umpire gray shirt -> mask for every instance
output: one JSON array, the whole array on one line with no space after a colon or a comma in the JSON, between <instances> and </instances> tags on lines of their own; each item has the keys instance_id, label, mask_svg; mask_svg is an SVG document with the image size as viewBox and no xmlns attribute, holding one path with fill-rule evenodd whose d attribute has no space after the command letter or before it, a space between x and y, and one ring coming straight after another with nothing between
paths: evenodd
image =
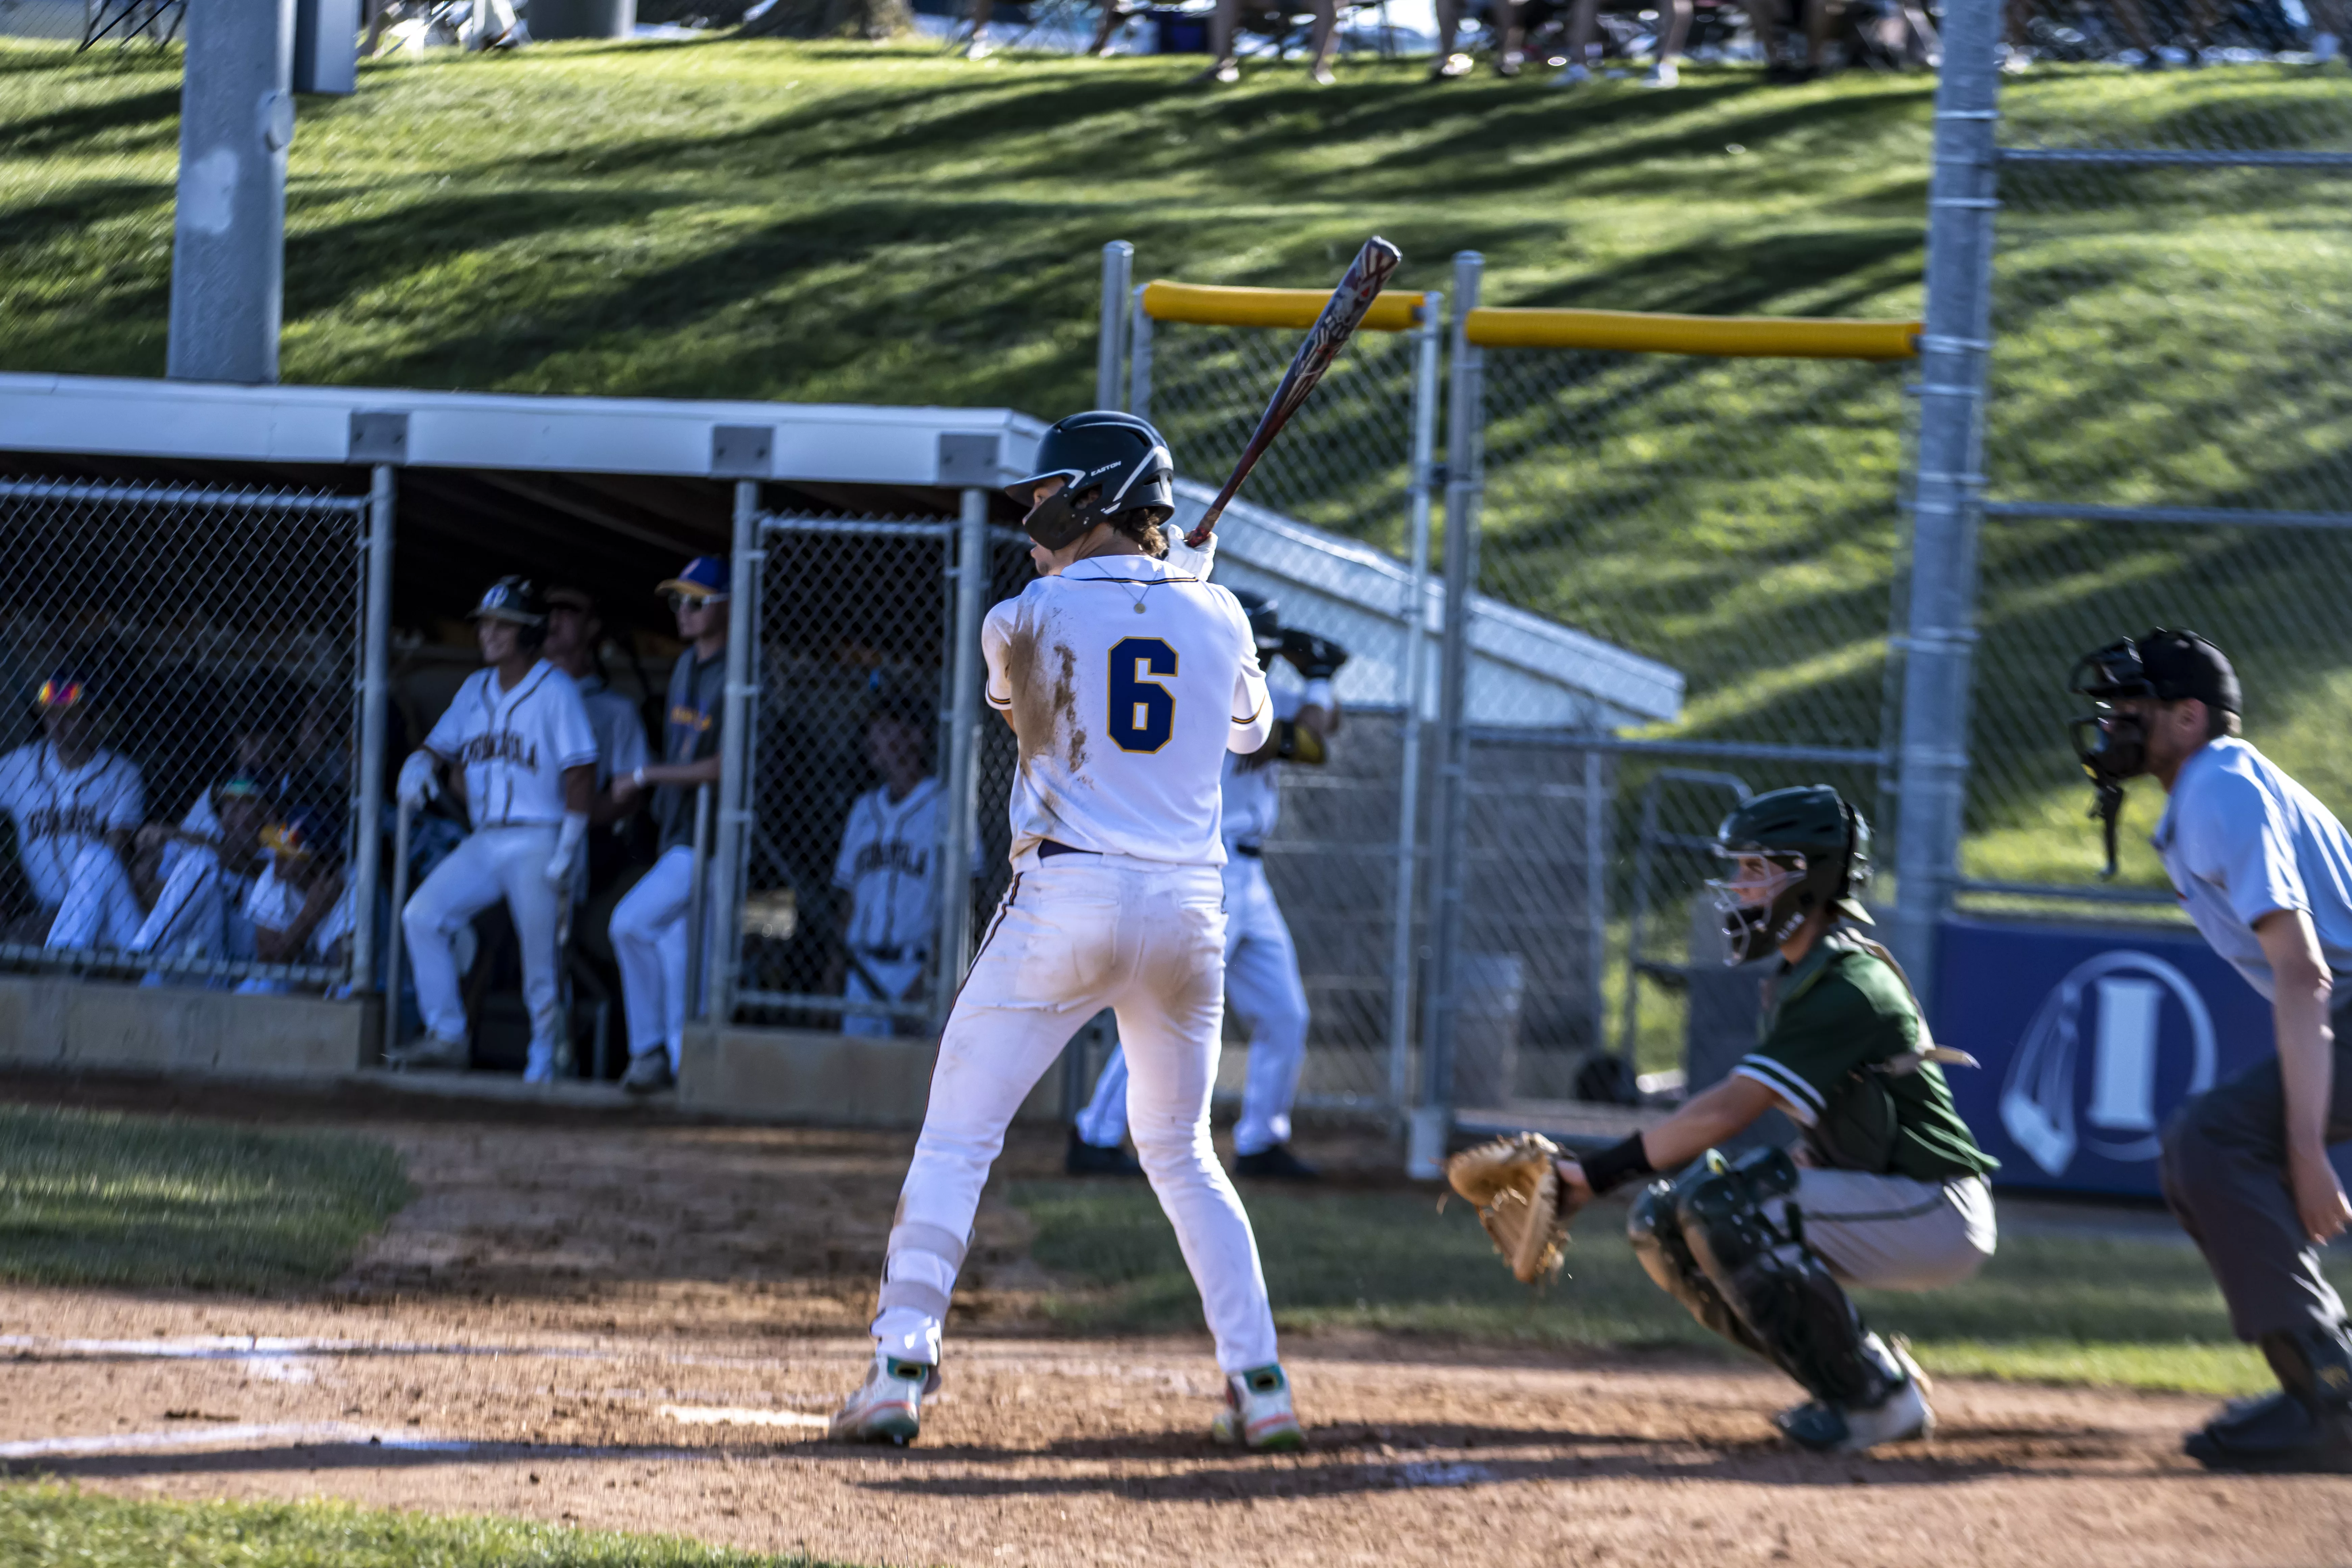
<instances>
[{"instance_id":1,"label":"umpire gray shirt","mask_svg":"<svg viewBox=\"0 0 2352 1568\"><path fill-rule=\"evenodd\" d=\"M2209 742L2182 766L2152 840L2189 914L2216 952L2231 963L2265 999L2274 1000L2274 980L2252 925L2271 911L2302 910L2310 914L2334 983L2333 1005L2352 1002L2352 836L2316 798L2242 739L2225 737Z\"/></svg>"}]
</instances>

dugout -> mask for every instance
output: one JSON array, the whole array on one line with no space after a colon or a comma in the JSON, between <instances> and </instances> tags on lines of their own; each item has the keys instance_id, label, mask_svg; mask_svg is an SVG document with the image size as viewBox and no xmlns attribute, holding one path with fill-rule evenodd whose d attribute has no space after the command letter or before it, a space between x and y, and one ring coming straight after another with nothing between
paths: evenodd
<instances>
[{"instance_id":1,"label":"dugout","mask_svg":"<svg viewBox=\"0 0 2352 1568\"><path fill-rule=\"evenodd\" d=\"M68 666L91 680L103 743L140 768L147 821L174 822L268 746L267 763L332 808L352 896L343 949L259 957L51 947L41 938L47 908L13 841L0 855L0 1061L245 1074L365 1072L382 1058L381 976L394 958L391 773L474 662L463 616L485 584L511 571L589 589L623 658L607 660L615 689L656 697L677 644L654 586L690 554L729 554L738 574L726 780L709 804L706 878L718 921L696 952L697 1017L680 1087L687 1106L731 1113L892 1123L918 1117L951 983L866 1012L872 1034L844 1035L829 861L851 798L875 782L864 727L878 706L935 715L925 760L964 811L941 813L944 864L978 863L970 898L940 900L931 949L955 970L1003 877L1003 802L1012 749L978 704L978 616L1027 578L1024 542L998 485L1023 471L1044 424L1013 410L800 405L205 384L0 374L0 742L16 748L39 734L32 692ZM1371 649L1376 627L1420 622L1433 661L1443 599L1433 585L1416 616L1394 562L1243 503L1222 528L1221 580L1280 586L1295 619ZM1474 690L1533 690L1554 722L1600 725L1668 716L1679 704L1679 676L1564 628L1479 602L1473 606ZM1370 714L1396 710L1399 661L1372 657L1349 667L1342 693ZM478 1065L520 1053L476 1040ZM575 1049L594 1048L575 998ZM1185 510L1197 514L1207 490L1185 481Z\"/></svg>"}]
</instances>

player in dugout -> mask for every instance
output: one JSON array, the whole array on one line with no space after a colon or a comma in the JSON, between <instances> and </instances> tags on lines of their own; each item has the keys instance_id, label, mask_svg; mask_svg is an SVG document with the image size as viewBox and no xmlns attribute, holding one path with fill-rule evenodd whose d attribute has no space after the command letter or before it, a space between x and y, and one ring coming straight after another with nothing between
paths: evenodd
<instances>
[{"instance_id":1,"label":"player in dugout","mask_svg":"<svg viewBox=\"0 0 2352 1568\"><path fill-rule=\"evenodd\" d=\"M855 800L845 821L832 878L842 939L842 961L833 988L850 1001L917 1002L933 952L942 889L937 876L942 784L929 764L929 742L937 722L936 704L911 693L883 694L866 716L866 757L882 782ZM850 1036L887 1037L897 1032L891 1014L845 1009L841 1032ZM979 875L982 852L975 840L968 872ZM955 892L969 898L969 884Z\"/></svg>"},{"instance_id":2,"label":"player in dugout","mask_svg":"<svg viewBox=\"0 0 2352 1568\"><path fill-rule=\"evenodd\" d=\"M1250 1030L1249 1062L1241 1116L1234 1129L1235 1173L1252 1178L1311 1181L1319 1173L1290 1149L1291 1113L1303 1071L1310 1014L1296 944L1265 870L1265 847L1279 822L1279 763L1321 765L1342 719L1332 679L1349 656L1337 643L1299 627L1281 626L1277 603L1258 592L1235 590L1249 621L1260 670L1284 658L1297 670L1304 686L1269 689L1276 722L1268 742L1249 756L1226 756L1221 783L1222 834L1227 856L1223 873L1228 918L1225 972L1226 1003ZM1071 1174L1140 1174L1140 1167L1123 1152L1129 1081L1123 1049L1114 1051L1071 1132L1065 1167Z\"/></svg>"},{"instance_id":3,"label":"player in dugout","mask_svg":"<svg viewBox=\"0 0 2352 1568\"><path fill-rule=\"evenodd\" d=\"M2319 1268L2318 1249L2352 1224L2352 1209L2327 1152L2352 1134L2352 837L2326 806L2239 735L2242 687L2226 655L2195 632L2158 628L2093 652L2078 663L2072 687L2096 705L2072 731L2111 837L2125 779L2153 775L2168 797L2151 840L2186 910L2212 948L2273 1006L2275 1055L2182 1105L2163 1131L2159 1169L2164 1196L2212 1268L2238 1336L2258 1346L2282 1386L2275 1394L2231 1405L2185 1440L2188 1455L2214 1470L2352 1471L2352 1334L2343 1301Z\"/></svg>"},{"instance_id":4,"label":"player in dugout","mask_svg":"<svg viewBox=\"0 0 2352 1568\"><path fill-rule=\"evenodd\" d=\"M1709 1330L1774 1363L1811 1396L1774 1418L1785 1436L1810 1450L1853 1453L1933 1432L1924 1378L1901 1344L1868 1331L1846 1288L1925 1291L1964 1282L1994 1253L1997 1224L1986 1174L1996 1167L1958 1115L1938 1063L1973 1061L1934 1043L1906 976L1887 951L1855 929L1871 921L1857 895L1869 875L1869 829L1863 815L1825 784L1772 791L1746 800L1719 825L1715 846L1728 873L1713 883L1728 964L1780 955L1766 995L1759 1044L1724 1080L1694 1096L1662 1122L1588 1158L1556 1161L1560 1224L1594 1195L1647 1178L1629 1214L1629 1237L1646 1272ZM1776 1107L1804 1129L1798 1150L1759 1149L1732 1164L1714 1151ZM1448 1172L1457 1189L1475 1197L1461 1171L1522 1138L1455 1155ZM1490 1207L1480 1218L1497 1232L1498 1214Z\"/></svg>"}]
</instances>

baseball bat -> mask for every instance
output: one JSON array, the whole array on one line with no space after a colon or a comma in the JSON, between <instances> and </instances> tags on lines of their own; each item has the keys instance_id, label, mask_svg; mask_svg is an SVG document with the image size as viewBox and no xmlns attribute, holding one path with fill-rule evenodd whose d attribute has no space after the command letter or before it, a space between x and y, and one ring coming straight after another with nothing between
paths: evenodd
<instances>
[{"instance_id":1,"label":"baseball bat","mask_svg":"<svg viewBox=\"0 0 2352 1568\"><path fill-rule=\"evenodd\" d=\"M1222 513L1263 454L1315 388L1358 328L1372 302L1401 263L1401 251L1378 236L1368 240L1348 268L1320 315L1307 334L1230 475L1185 543L1195 551L1205 546Z\"/></svg>"}]
</instances>

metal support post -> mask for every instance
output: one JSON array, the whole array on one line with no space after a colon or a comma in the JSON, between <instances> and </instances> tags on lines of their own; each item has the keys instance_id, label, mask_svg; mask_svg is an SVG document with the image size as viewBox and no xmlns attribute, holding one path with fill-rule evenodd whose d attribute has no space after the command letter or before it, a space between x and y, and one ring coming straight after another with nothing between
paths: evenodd
<instances>
[{"instance_id":1,"label":"metal support post","mask_svg":"<svg viewBox=\"0 0 2352 1568\"><path fill-rule=\"evenodd\" d=\"M760 576L759 482L744 479L735 485L730 572L730 598L720 753L721 770L708 906L695 910L692 918L712 922L705 953L708 968L701 1016L720 1026L731 1021L740 955L741 902L751 823L749 780L751 704L758 689L754 678L754 652L759 633Z\"/></svg>"},{"instance_id":2,"label":"metal support post","mask_svg":"<svg viewBox=\"0 0 2352 1568\"><path fill-rule=\"evenodd\" d=\"M1140 418L1150 419L1153 373L1154 323L1144 308L1142 285L1133 289L1129 324L1129 356L1128 409Z\"/></svg>"},{"instance_id":3,"label":"metal support post","mask_svg":"<svg viewBox=\"0 0 2352 1568\"><path fill-rule=\"evenodd\" d=\"M1604 984L1607 961L1611 816L1611 802L1604 790L1605 755L1595 748L1582 752L1582 783L1587 858L1586 892L1588 972L1591 989L1591 1049L1597 1054L1607 1050L1608 1008ZM1628 1075L1632 1073L1634 1057L1633 1039L1627 1038L1624 1056ZM1597 711L1591 726L1597 731L1604 727ZM1629 969L1628 988L1633 982Z\"/></svg>"},{"instance_id":4,"label":"metal support post","mask_svg":"<svg viewBox=\"0 0 2352 1568\"><path fill-rule=\"evenodd\" d=\"M1982 408L1990 332L1999 75L1994 54L2000 17L1997 0L1955 0L1946 15L1945 47L1936 101L1927 242L1926 330L1920 337L1918 435L1900 743L1895 947L1926 1001L1933 1001L1935 934L1954 892L1964 822L1977 524L1981 490Z\"/></svg>"},{"instance_id":5,"label":"metal support post","mask_svg":"<svg viewBox=\"0 0 2352 1568\"><path fill-rule=\"evenodd\" d=\"M687 932L688 1017L705 1018L704 1000L712 994L706 961L714 936L709 917L710 902L712 792L708 783L697 786L694 793Z\"/></svg>"},{"instance_id":6,"label":"metal support post","mask_svg":"<svg viewBox=\"0 0 2352 1568\"><path fill-rule=\"evenodd\" d=\"M1097 352L1096 408L1119 409L1125 355L1124 331L1134 247L1124 241L1111 241L1103 247Z\"/></svg>"},{"instance_id":7,"label":"metal support post","mask_svg":"<svg viewBox=\"0 0 2352 1568\"><path fill-rule=\"evenodd\" d=\"M359 773L354 858L351 985L356 994L373 989L376 893L381 877L381 850L390 689L388 655L395 476L391 466L378 464L372 470L367 524L362 637L356 690L360 718ZM388 975L385 988L397 1005L396 979ZM391 917L396 925L400 910L394 909Z\"/></svg>"},{"instance_id":8,"label":"metal support post","mask_svg":"<svg viewBox=\"0 0 2352 1568\"><path fill-rule=\"evenodd\" d=\"M167 350L167 374L175 379L255 384L277 382L282 299L286 169L294 128L293 67L296 0L206 0L187 17Z\"/></svg>"},{"instance_id":9,"label":"metal support post","mask_svg":"<svg viewBox=\"0 0 2352 1568\"><path fill-rule=\"evenodd\" d=\"M967 874L977 831L979 713L983 674L981 634L990 578L988 526L991 492L974 487L962 491L959 521L955 605L950 660L953 676L949 754L944 761L945 803L940 853L945 858L939 883L947 891L939 912L938 983L935 993L935 1026L943 1029L955 992L971 960L971 899Z\"/></svg>"},{"instance_id":10,"label":"metal support post","mask_svg":"<svg viewBox=\"0 0 2352 1568\"><path fill-rule=\"evenodd\" d=\"M1458 1013L1465 889L1469 751L1468 677L1471 604L1477 589L1478 515L1483 489L1483 354L1467 338L1466 323L1479 299L1484 258L1465 251L1454 258L1452 371L1449 393L1444 635L1441 665L1439 714L1444 726L1433 856L1435 890L1431 966L1424 1008L1423 1092L1412 1117L1408 1145L1408 1173L1427 1180L1441 1173L1451 1120L1454 1031Z\"/></svg>"},{"instance_id":11,"label":"metal support post","mask_svg":"<svg viewBox=\"0 0 2352 1568\"><path fill-rule=\"evenodd\" d=\"M1424 292L1416 334L1411 463L1410 570L1403 616L1401 749L1393 945L1390 978L1388 1095L1391 1105L1402 1115L1411 1097L1412 1000L1413 976L1415 889L1419 840L1421 758L1428 643L1428 575L1440 360L1444 318L1444 294Z\"/></svg>"}]
</instances>

